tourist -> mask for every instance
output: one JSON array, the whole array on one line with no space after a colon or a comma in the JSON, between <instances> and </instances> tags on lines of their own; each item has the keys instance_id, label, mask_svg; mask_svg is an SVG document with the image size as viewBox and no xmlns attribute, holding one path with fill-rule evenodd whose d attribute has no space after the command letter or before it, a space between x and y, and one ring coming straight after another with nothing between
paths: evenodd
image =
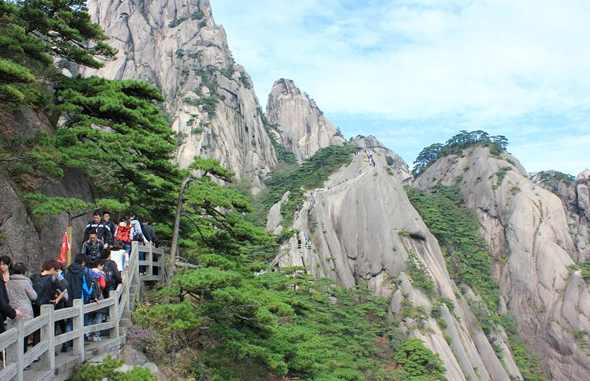
<instances>
[{"instance_id":1,"label":"tourist","mask_svg":"<svg viewBox=\"0 0 590 381\"><path fill-rule=\"evenodd\" d=\"M104 259L99 259L92 262L91 268L89 272L90 287L89 288L90 293L87 302L99 302L104 299L103 294L104 290L106 287L106 283L104 271ZM102 323L104 320L105 314L102 309L85 315L85 325L94 325ZM93 341L97 342L102 340L101 336L99 332L92 332L85 336L88 341Z\"/></svg>"},{"instance_id":2,"label":"tourist","mask_svg":"<svg viewBox=\"0 0 590 381\"><path fill-rule=\"evenodd\" d=\"M83 243L82 250L82 254L86 256L89 261L92 262L98 259L102 258L104 251L104 244L98 237L97 232L93 231L94 232L90 232L88 240Z\"/></svg>"},{"instance_id":3,"label":"tourist","mask_svg":"<svg viewBox=\"0 0 590 381\"><path fill-rule=\"evenodd\" d=\"M88 242L89 238L92 233L96 233L98 240L102 241L103 243L112 241L111 233L107 226L102 222L101 218L101 214L96 210L93 215L93 220L89 222L86 226L84 230L84 235L83 242Z\"/></svg>"},{"instance_id":4,"label":"tourist","mask_svg":"<svg viewBox=\"0 0 590 381\"><path fill-rule=\"evenodd\" d=\"M109 296L109 292L116 290L117 286L122 283L121 273L120 272L117 264L111 257L112 251L107 249L105 256L104 267L103 271L105 275L106 286L104 290L104 295L107 299Z\"/></svg>"},{"instance_id":5,"label":"tourist","mask_svg":"<svg viewBox=\"0 0 590 381\"><path fill-rule=\"evenodd\" d=\"M105 244L108 244L108 248L114 244L115 236L116 226L111 219L111 215L109 211L103 211L102 220L102 225L107 229L109 233L107 239L105 237Z\"/></svg>"},{"instance_id":6,"label":"tourist","mask_svg":"<svg viewBox=\"0 0 590 381\"><path fill-rule=\"evenodd\" d=\"M10 257L2 256L0 259L0 270L1 274L0 283L0 334L5 331L5 320L8 318L13 319L17 319L21 318L23 314L19 309L15 309L10 306L10 302L7 291L6 279L9 279L9 268L11 261ZM7 274L8 278L5 278L5 274Z\"/></svg>"},{"instance_id":7,"label":"tourist","mask_svg":"<svg viewBox=\"0 0 590 381\"><path fill-rule=\"evenodd\" d=\"M132 228L129 220L125 218L121 218L119 223L116 229L115 236L115 244L126 250L129 255L131 251L132 233Z\"/></svg>"},{"instance_id":8,"label":"tourist","mask_svg":"<svg viewBox=\"0 0 590 381\"><path fill-rule=\"evenodd\" d=\"M28 320L34 318L32 302L36 301L37 295L33 287L31 279L26 276L27 270L26 266L22 263L16 263L11 268L10 278L7 284L7 292L11 307L16 310L17 309L21 311L23 315L18 319ZM27 351L28 343L28 337L25 337L24 342L24 350ZM14 326L15 320L9 325Z\"/></svg>"}]
</instances>

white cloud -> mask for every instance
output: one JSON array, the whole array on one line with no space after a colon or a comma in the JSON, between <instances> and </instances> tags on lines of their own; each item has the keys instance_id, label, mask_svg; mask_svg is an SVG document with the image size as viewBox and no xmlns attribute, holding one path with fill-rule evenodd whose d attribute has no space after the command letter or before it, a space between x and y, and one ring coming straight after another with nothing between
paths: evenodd
<instances>
[{"instance_id":1,"label":"white cloud","mask_svg":"<svg viewBox=\"0 0 590 381\"><path fill-rule=\"evenodd\" d=\"M366 114L394 121L460 116L461 121L485 127L540 112L548 112L559 115L590 107L590 47L587 40L590 35L590 0L371 0L364 2L348 0L253 0L247 1L211 0L218 22L223 23L228 31L230 45L238 61L244 64L253 77L263 103L273 81L281 77L290 77L315 98L323 109L335 113ZM548 126L536 127L546 134ZM551 128L569 128L559 123Z\"/></svg>"}]
</instances>

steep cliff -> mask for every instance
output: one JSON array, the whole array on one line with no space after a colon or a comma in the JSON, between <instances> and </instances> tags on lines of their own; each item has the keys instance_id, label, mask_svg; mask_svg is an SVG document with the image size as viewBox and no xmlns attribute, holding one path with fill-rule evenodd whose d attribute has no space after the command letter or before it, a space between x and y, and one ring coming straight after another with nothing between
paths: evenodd
<instances>
[{"instance_id":1,"label":"steep cliff","mask_svg":"<svg viewBox=\"0 0 590 381\"><path fill-rule=\"evenodd\" d=\"M422 190L431 190L438 185L458 186L468 207L476 213L494 259L494 275L500 286L501 294L508 309L516 319L521 334L529 346L539 354L545 368L551 375L550 379L559 381L574 380L578 381L587 380L590 373L590 358L588 350L590 326L590 292L580 272L573 265L580 255L570 233L567 214L561 200L554 194L532 182L516 159L508 154L492 155L487 147L471 147L460 155L448 155L438 160L416 179L415 185Z\"/></svg>"},{"instance_id":2,"label":"steep cliff","mask_svg":"<svg viewBox=\"0 0 590 381\"><path fill-rule=\"evenodd\" d=\"M320 149L332 145L342 144L345 140L334 125L326 118L313 99L299 89L292 80L280 79L274 83L268 98L267 109L267 116L269 123L277 128L281 136L282 144L296 156L297 160L301 161L309 158Z\"/></svg>"},{"instance_id":3,"label":"steep cliff","mask_svg":"<svg viewBox=\"0 0 590 381\"><path fill-rule=\"evenodd\" d=\"M555 171L546 171L537 173L531 176L531 180L548 190L554 193L561 199L563 204L567 211L569 228L578 251L577 260L580 262L590 259L590 193L589 189L590 181L590 170L585 170L576 177L571 176Z\"/></svg>"},{"instance_id":4,"label":"steep cliff","mask_svg":"<svg viewBox=\"0 0 590 381\"><path fill-rule=\"evenodd\" d=\"M243 68L235 63L229 50L224 28L215 24L208 0L147 1L89 0L88 5L94 20L100 24L111 38L109 43L119 50L116 59L108 62L100 71L84 70L85 75L96 74L109 79L139 79L146 80L160 87L165 97L165 107L171 119L173 128L178 133L178 149L177 160L181 166L188 166L196 155L204 155L218 160L233 171L239 179L251 179L254 190L261 188L261 180L277 163L273 146L263 124L262 113L250 78Z\"/></svg>"},{"instance_id":5,"label":"steep cliff","mask_svg":"<svg viewBox=\"0 0 590 381\"><path fill-rule=\"evenodd\" d=\"M296 232L282 247L276 262L281 267L301 266L316 277L329 277L348 287L365 283L378 294L391 300L390 312L397 319L408 334L421 338L445 363L448 380L504 380L523 379L509 348L505 334L500 333L493 341L487 337L470 306L478 301L478 296L469 290L460 291L450 277L440 246L408 199L403 184L408 178L408 169L405 163L373 138L358 137L352 141L360 148L351 163L332 174L323 187L306 192L304 204L295 212L293 228ZM280 209L290 196L286 195L272 210L272 221L267 228L273 231L280 222Z\"/></svg>"}]
</instances>

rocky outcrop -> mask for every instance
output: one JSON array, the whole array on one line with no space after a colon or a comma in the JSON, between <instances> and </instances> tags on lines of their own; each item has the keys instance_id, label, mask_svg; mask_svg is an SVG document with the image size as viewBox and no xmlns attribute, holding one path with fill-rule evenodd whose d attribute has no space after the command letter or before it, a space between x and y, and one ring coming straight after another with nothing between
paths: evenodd
<instances>
[{"instance_id":1,"label":"rocky outcrop","mask_svg":"<svg viewBox=\"0 0 590 381\"><path fill-rule=\"evenodd\" d=\"M548 190L554 193L561 199L563 204L567 211L569 229L577 249L577 261L581 262L590 260L590 193L589 189L590 183L590 170L585 170L576 177L571 176L555 171L546 171L537 173L531 176L531 180Z\"/></svg>"},{"instance_id":2,"label":"rocky outcrop","mask_svg":"<svg viewBox=\"0 0 590 381\"><path fill-rule=\"evenodd\" d=\"M233 171L239 179L251 179L254 190L261 188L261 180L277 164L276 155L263 123L263 116L250 79L244 68L234 63L223 27L216 25L212 15L212 11L208 0L147 1L143 0L89 0L88 5L94 20L99 23L111 38L109 43L119 50L117 57L98 71L84 70L85 75L96 74L111 79L141 79L156 84L164 93L166 110L171 117L173 129L178 133L178 150L177 159L181 166L187 167L196 155L204 155L218 160Z\"/></svg>"},{"instance_id":3,"label":"rocky outcrop","mask_svg":"<svg viewBox=\"0 0 590 381\"><path fill-rule=\"evenodd\" d=\"M476 212L482 227L483 234L489 245L494 258L494 273L508 308L517 321L520 332L526 343L538 353L552 380L561 381L586 381L590 372L590 354L588 350L588 333L590 329L590 293L579 272L572 266L579 253L570 233L567 214L562 202L556 195L531 181L516 159L507 154L495 157L485 147L474 147L467 150L461 155L449 155L438 160L416 179L415 185L422 190L429 190L439 184L458 186L464 198L466 206Z\"/></svg>"},{"instance_id":4,"label":"rocky outcrop","mask_svg":"<svg viewBox=\"0 0 590 381\"><path fill-rule=\"evenodd\" d=\"M9 173L5 167L0 167L0 255L8 255L15 261L23 262L35 273L40 267L43 261L57 257L61 243L62 238L69 220L65 214L40 218L32 216L24 200L25 192L37 192L56 197L75 197L91 202L93 198L89 182L77 172L65 169L63 178L53 180ZM0 117L0 138L5 139L29 139L41 132L51 132L50 124L44 114L25 109L9 114L2 113ZM83 216L73 221L73 249L75 253L82 240L82 232L87 220Z\"/></svg>"},{"instance_id":5,"label":"rocky outcrop","mask_svg":"<svg viewBox=\"0 0 590 381\"><path fill-rule=\"evenodd\" d=\"M449 276L440 246L406 196L404 185L408 178L408 168L399 157L384 147L373 137L353 139L359 150L349 165L332 174L321 188L307 192L304 205L295 213L293 227L297 234L283 245L276 261L281 267L301 266L316 277L328 277L347 287L366 283L375 293L391 300L390 312L400 320L408 333L420 338L435 352L439 354L447 370L447 379L455 381L468 380L489 380L499 381L522 380L504 337L498 337L494 347L483 332L469 306L468 291L460 292ZM408 273L408 261L415 261L435 283L435 295L428 295L416 286ZM441 316L438 320L432 317L435 306ZM441 305L441 300L446 300L449 305ZM275 215L272 227L277 225Z\"/></svg>"},{"instance_id":6,"label":"rocky outcrop","mask_svg":"<svg viewBox=\"0 0 590 381\"><path fill-rule=\"evenodd\" d=\"M296 156L297 160L302 161L311 157L320 149L332 145L342 144L346 141L334 125L326 118L313 99L299 89L292 80L280 79L274 83L267 104L267 116L269 123L276 127L280 133L283 145Z\"/></svg>"}]
</instances>

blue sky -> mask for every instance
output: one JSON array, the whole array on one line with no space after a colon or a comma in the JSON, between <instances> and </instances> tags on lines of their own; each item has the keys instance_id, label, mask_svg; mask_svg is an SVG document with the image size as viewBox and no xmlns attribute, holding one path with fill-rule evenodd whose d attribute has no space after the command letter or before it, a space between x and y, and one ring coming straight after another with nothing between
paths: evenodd
<instances>
[{"instance_id":1,"label":"blue sky","mask_svg":"<svg viewBox=\"0 0 590 381\"><path fill-rule=\"evenodd\" d=\"M574 174L590 166L590 0L297 0L211 0L216 22L224 26L235 58L253 77L260 101L264 104L274 80L284 77L292 79L311 96L345 135L372 134L411 163L423 147L434 142L442 142L461 129L484 129L493 134L505 134L511 142L510 149L523 163L528 170L555 169Z\"/></svg>"}]
</instances>

